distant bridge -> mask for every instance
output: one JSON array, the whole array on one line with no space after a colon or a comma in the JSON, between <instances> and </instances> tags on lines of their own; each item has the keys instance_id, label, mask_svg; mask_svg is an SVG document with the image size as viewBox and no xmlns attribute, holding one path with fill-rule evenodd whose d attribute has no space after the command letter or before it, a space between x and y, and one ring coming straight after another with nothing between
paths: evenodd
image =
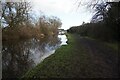
<instances>
[{"instance_id":1,"label":"distant bridge","mask_svg":"<svg viewBox=\"0 0 120 80\"><path fill-rule=\"evenodd\" d=\"M58 29L60 35L65 35L63 34L67 33L67 31L63 29Z\"/></svg>"}]
</instances>

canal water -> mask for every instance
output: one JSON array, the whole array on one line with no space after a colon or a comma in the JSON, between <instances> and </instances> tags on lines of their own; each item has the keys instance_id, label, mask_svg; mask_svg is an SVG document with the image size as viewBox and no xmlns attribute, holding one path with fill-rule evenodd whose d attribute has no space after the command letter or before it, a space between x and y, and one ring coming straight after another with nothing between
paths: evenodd
<instances>
[{"instance_id":1,"label":"canal water","mask_svg":"<svg viewBox=\"0 0 120 80\"><path fill-rule=\"evenodd\" d=\"M23 75L29 70L33 68L47 57L54 53L56 49L60 47L62 45L67 45L66 40L67 42L67 38L66 35L57 35L59 36L55 36L39 40L35 39L35 38L28 40L20 41L4 42L3 41L2 52L2 77L5 78L14 78L21 77Z\"/></svg>"}]
</instances>

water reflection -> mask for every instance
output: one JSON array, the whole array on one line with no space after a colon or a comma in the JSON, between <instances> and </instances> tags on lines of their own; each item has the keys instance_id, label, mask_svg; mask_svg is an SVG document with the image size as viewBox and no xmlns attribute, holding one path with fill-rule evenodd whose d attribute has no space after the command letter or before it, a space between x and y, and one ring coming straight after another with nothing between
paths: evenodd
<instances>
[{"instance_id":1,"label":"water reflection","mask_svg":"<svg viewBox=\"0 0 120 80\"><path fill-rule=\"evenodd\" d=\"M66 35L58 35L58 38L62 39L61 40L61 45L67 45L67 39Z\"/></svg>"},{"instance_id":2,"label":"water reflection","mask_svg":"<svg viewBox=\"0 0 120 80\"><path fill-rule=\"evenodd\" d=\"M65 43L66 39L64 42L62 38L64 38L63 36L59 37L61 36L52 36L50 37L39 40L35 39L35 38L28 40L21 41L3 42L2 57L2 74L3 78L13 78L22 76L26 72L30 69L37 65L39 63L44 59L55 52L56 49L62 45L65 45L61 43Z\"/></svg>"}]
</instances>

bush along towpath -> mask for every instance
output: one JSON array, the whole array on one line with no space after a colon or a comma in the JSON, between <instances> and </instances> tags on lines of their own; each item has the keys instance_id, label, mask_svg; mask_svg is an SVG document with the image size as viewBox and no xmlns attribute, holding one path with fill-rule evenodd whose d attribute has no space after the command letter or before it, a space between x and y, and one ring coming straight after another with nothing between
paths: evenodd
<instances>
[{"instance_id":1,"label":"bush along towpath","mask_svg":"<svg viewBox=\"0 0 120 80\"><path fill-rule=\"evenodd\" d=\"M42 62L39 64L34 68L26 73L23 77L26 78L77 78L75 77L80 78L118 78L118 56L117 49L113 49L113 48L100 41L99 41L85 37L81 37L80 35L76 34L67 34L68 40L68 45L63 46L58 49L55 53L47 58Z\"/></svg>"}]
</instances>

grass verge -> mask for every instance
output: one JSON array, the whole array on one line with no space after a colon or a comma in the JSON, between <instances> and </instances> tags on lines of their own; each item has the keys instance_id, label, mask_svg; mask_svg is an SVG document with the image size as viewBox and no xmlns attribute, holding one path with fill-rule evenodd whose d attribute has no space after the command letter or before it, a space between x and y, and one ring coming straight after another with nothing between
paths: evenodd
<instances>
[{"instance_id":1,"label":"grass verge","mask_svg":"<svg viewBox=\"0 0 120 80\"><path fill-rule=\"evenodd\" d=\"M68 44L67 46L63 46L56 50L56 52L52 55L45 59L42 63L38 64L35 68L29 71L25 74L24 78L47 78L52 77L56 78L57 76L57 78L62 77L80 77L80 76L80 74L78 73L82 72L82 69L83 71L86 65L86 64L82 62L88 62L87 59L88 57L83 53L85 53L83 49L82 48L78 49L76 47L76 42L73 35L71 34L67 34L68 40ZM85 76L83 72L83 75L81 75L82 76ZM82 64L82 66L79 65Z\"/></svg>"},{"instance_id":2,"label":"grass verge","mask_svg":"<svg viewBox=\"0 0 120 80\"><path fill-rule=\"evenodd\" d=\"M118 42L110 43L106 43L108 42L104 43L113 49L117 51L118 51L118 47L119 43Z\"/></svg>"},{"instance_id":3,"label":"grass verge","mask_svg":"<svg viewBox=\"0 0 120 80\"><path fill-rule=\"evenodd\" d=\"M96 78L107 77L111 77L112 72L110 75L106 75L109 73L109 69L107 68L111 67L103 62L105 61L107 59L102 56L97 56L92 53L94 52L89 52L89 50L85 49L85 46L84 48L82 43L81 45L81 41L79 41L80 36L76 34L67 34L68 40L68 45L64 46L61 46L58 50L57 48L56 52L47 58L42 62L39 64L34 68L33 69L28 71L23 77L24 78L77 78ZM100 57L103 57L103 60L102 58Z\"/></svg>"}]
</instances>

